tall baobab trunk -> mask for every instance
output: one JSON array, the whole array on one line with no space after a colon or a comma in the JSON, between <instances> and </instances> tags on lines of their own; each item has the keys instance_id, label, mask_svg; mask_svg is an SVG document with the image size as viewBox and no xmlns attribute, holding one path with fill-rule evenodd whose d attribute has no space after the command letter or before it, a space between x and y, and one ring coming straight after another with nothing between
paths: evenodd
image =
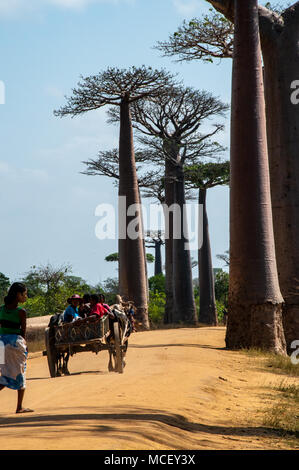
<instances>
[{"instance_id":1,"label":"tall baobab trunk","mask_svg":"<svg viewBox=\"0 0 299 470\"><path fill-rule=\"evenodd\" d=\"M260 28L265 77L265 91L268 146L270 171L272 207L279 283L285 303L283 310L283 323L288 353L293 351L289 348L293 340L298 339L299 323L299 299L297 294L298 290L299 270L299 223L298 216L299 196L298 177L299 119L299 104L295 105L291 102L291 83L299 78L299 2L297 2L283 15L283 21L278 22L272 15L260 11ZM233 17L229 2L210 0L212 4L233 22Z\"/></svg>"},{"instance_id":2,"label":"tall baobab trunk","mask_svg":"<svg viewBox=\"0 0 299 470\"><path fill-rule=\"evenodd\" d=\"M257 0L235 0L235 33L232 96L231 163L230 246L230 267L229 310L226 343L228 348L256 347L281 353L285 353L285 342L282 324L282 306L283 300L279 289L275 253L271 204L267 146L263 82L260 49Z\"/></svg>"},{"instance_id":3,"label":"tall baobab trunk","mask_svg":"<svg viewBox=\"0 0 299 470\"><path fill-rule=\"evenodd\" d=\"M174 322L174 308L175 308L173 296L173 213L168 210L168 218L165 212L165 219L165 287L166 299L164 319L164 323L167 324ZM174 181L173 166L167 158L165 160L165 203L166 209L171 207L174 202Z\"/></svg>"},{"instance_id":4,"label":"tall baobab trunk","mask_svg":"<svg viewBox=\"0 0 299 470\"><path fill-rule=\"evenodd\" d=\"M142 230L142 217L139 209L133 216L127 216L127 211L130 206L134 204L140 204L139 192L136 171L135 159L133 141L133 133L128 98L124 97L121 103L120 110L120 133L119 156L119 196L126 196L125 214L120 214L120 226L123 232L127 230L130 223L135 219L136 223L135 230L140 232L136 239L132 239L127 233L124 240L119 239L119 265L120 293L127 296L129 299L134 301L137 310L136 315L137 320L141 322L144 328L149 328L148 314L147 309L147 290L143 241L141 234Z\"/></svg>"},{"instance_id":5,"label":"tall baobab trunk","mask_svg":"<svg viewBox=\"0 0 299 470\"><path fill-rule=\"evenodd\" d=\"M146 253L145 240L143 235L142 243L143 245L144 263L145 269L146 287L147 303L149 300L149 290L148 275L148 271ZM140 215L141 219L141 225L143 229L144 227L142 210ZM140 202L142 201L141 198L139 184L138 186L138 194Z\"/></svg>"},{"instance_id":6,"label":"tall baobab trunk","mask_svg":"<svg viewBox=\"0 0 299 470\"><path fill-rule=\"evenodd\" d=\"M162 262L161 247L163 243L163 242L159 240L155 240L155 265L154 274L155 276L161 274L162 274Z\"/></svg>"},{"instance_id":7,"label":"tall baobab trunk","mask_svg":"<svg viewBox=\"0 0 299 470\"><path fill-rule=\"evenodd\" d=\"M285 301L283 313L283 322L288 353L292 352L290 347L292 342L299 338L299 178L299 105L291 102L291 82L299 79L299 8L297 4L297 12L290 10L282 28L273 31L271 37L263 35L263 52L265 76L265 92L267 116L267 126L271 187L271 192L278 273L281 291Z\"/></svg>"},{"instance_id":8,"label":"tall baobab trunk","mask_svg":"<svg viewBox=\"0 0 299 470\"><path fill-rule=\"evenodd\" d=\"M199 189L199 204L203 204L203 243L201 248L198 252L199 279L200 285L200 303L199 322L211 325L217 325L218 323L216 306L215 291L214 278L210 242L208 220L206 206L206 197L207 189Z\"/></svg>"},{"instance_id":9,"label":"tall baobab trunk","mask_svg":"<svg viewBox=\"0 0 299 470\"><path fill-rule=\"evenodd\" d=\"M175 216L175 226L180 229L178 230L179 239L174 234L173 241L173 282L175 309L174 313L176 322L182 321L188 323L197 324L197 315L194 297L192 277L192 272L190 251L186 246L188 243L188 227L185 208L185 194L184 173L182 165L178 163L175 168L176 178L174 184L174 201L180 209L180 213Z\"/></svg>"}]
</instances>

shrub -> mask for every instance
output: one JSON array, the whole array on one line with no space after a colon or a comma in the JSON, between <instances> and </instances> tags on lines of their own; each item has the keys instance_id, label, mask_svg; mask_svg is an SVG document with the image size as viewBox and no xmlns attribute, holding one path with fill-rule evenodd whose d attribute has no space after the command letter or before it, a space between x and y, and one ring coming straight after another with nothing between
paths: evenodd
<instances>
[{"instance_id":1,"label":"shrub","mask_svg":"<svg viewBox=\"0 0 299 470\"><path fill-rule=\"evenodd\" d=\"M149 287L150 291L154 292L165 293L165 276L162 272L161 274L156 275L149 278Z\"/></svg>"},{"instance_id":2,"label":"shrub","mask_svg":"<svg viewBox=\"0 0 299 470\"><path fill-rule=\"evenodd\" d=\"M166 296L164 292L150 292L150 297L148 309L149 318L152 323L156 323L158 324L163 322L165 307Z\"/></svg>"}]
</instances>

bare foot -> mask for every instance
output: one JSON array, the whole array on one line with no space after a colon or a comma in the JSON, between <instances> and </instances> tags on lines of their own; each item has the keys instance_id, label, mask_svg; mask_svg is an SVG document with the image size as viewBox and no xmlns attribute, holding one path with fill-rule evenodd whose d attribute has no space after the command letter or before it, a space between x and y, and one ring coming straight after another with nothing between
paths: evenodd
<instances>
[{"instance_id":1,"label":"bare foot","mask_svg":"<svg viewBox=\"0 0 299 470\"><path fill-rule=\"evenodd\" d=\"M34 412L34 410L27 408L22 408L18 410L16 410L16 413L23 413Z\"/></svg>"}]
</instances>

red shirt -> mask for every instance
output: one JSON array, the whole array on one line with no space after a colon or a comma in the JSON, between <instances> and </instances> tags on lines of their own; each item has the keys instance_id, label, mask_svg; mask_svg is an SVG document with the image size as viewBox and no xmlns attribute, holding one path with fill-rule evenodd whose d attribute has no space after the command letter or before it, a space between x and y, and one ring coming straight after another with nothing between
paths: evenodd
<instances>
[{"instance_id":1,"label":"red shirt","mask_svg":"<svg viewBox=\"0 0 299 470\"><path fill-rule=\"evenodd\" d=\"M103 305L99 303L91 307L91 310L89 315L97 315L101 318L102 317L106 314L106 310L103 306Z\"/></svg>"}]
</instances>

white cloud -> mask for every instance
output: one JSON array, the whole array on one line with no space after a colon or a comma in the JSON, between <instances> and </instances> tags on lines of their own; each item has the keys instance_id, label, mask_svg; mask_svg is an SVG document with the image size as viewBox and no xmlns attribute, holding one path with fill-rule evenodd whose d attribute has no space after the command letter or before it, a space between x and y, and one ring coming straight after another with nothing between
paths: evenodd
<instances>
[{"instance_id":1,"label":"white cloud","mask_svg":"<svg viewBox=\"0 0 299 470\"><path fill-rule=\"evenodd\" d=\"M186 17L187 16L191 16L195 15L198 11L200 6L200 4L199 0L173 0L174 7L175 7L179 14L180 14Z\"/></svg>"}]
</instances>

